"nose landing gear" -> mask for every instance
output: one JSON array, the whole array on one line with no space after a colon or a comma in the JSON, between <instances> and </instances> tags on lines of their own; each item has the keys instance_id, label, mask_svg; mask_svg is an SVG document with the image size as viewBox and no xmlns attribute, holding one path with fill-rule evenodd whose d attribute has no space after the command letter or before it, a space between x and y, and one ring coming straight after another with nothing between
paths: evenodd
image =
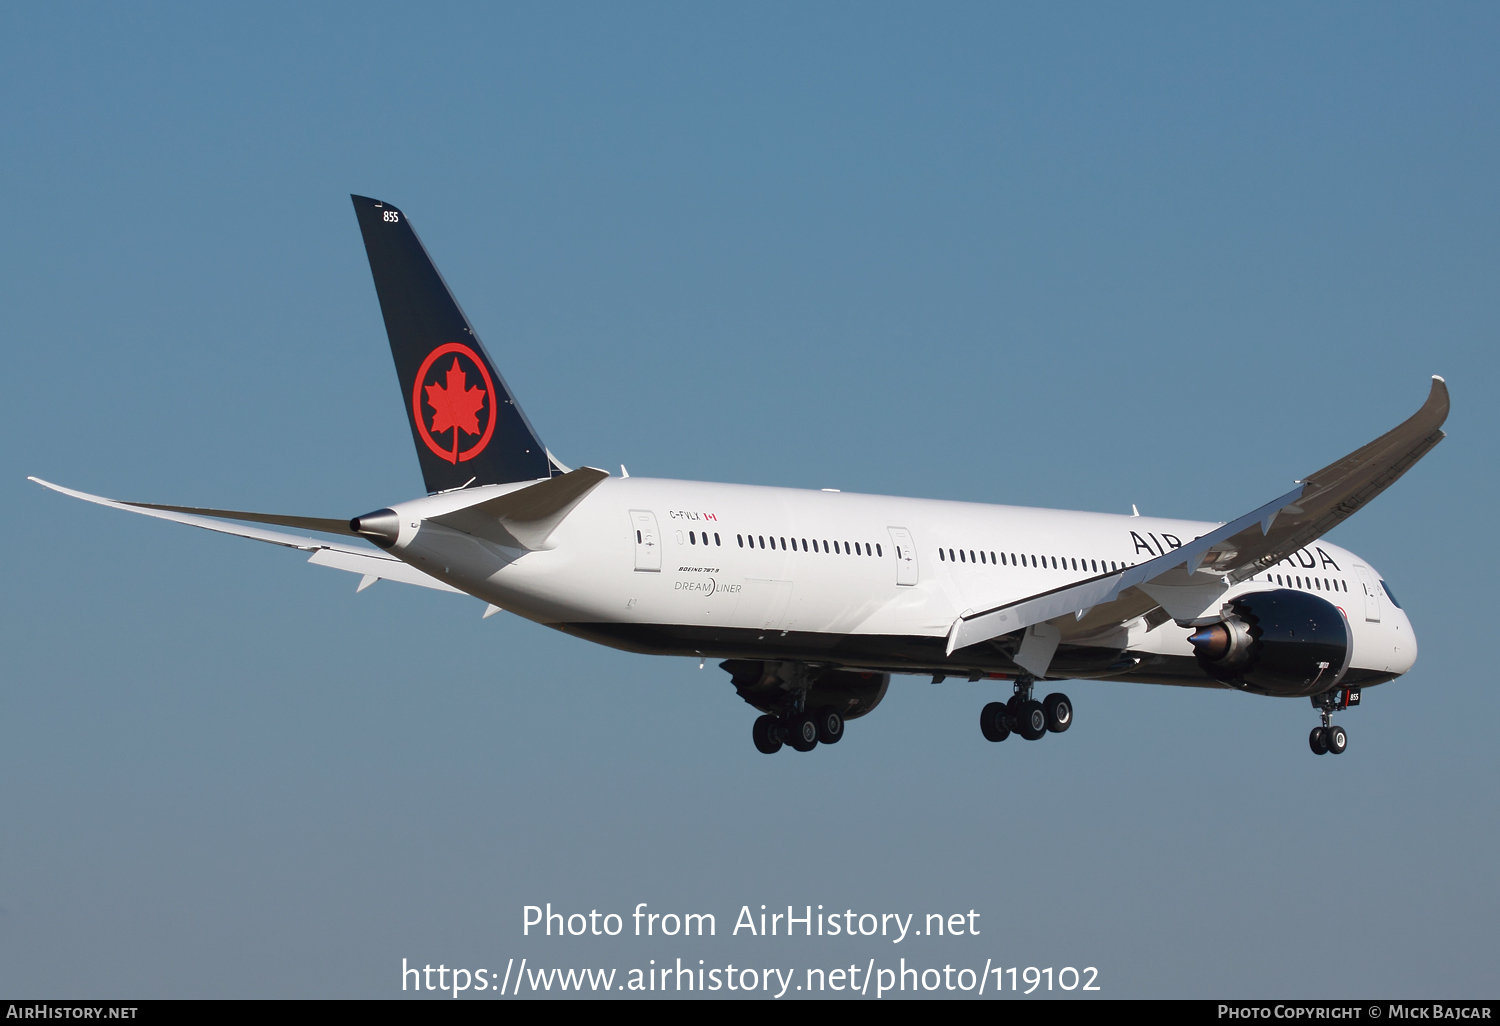
<instances>
[{"instance_id":1,"label":"nose landing gear","mask_svg":"<svg viewBox=\"0 0 1500 1026\"><path fill-rule=\"evenodd\" d=\"M1360 690L1356 688L1342 688L1311 697L1313 707L1319 710L1322 722L1321 726L1313 728L1309 736L1309 745L1312 752L1319 755L1327 753L1342 754L1347 748L1347 734L1343 727L1331 724L1332 713L1360 703Z\"/></svg>"},{"instance_id":2,"label":"nose landing gear","mask_svg":"<svg viewBox=\"0 0 1500 1026\"><path fill-rule=\"evenodd\" d=\"M1015 733L1028 740L1039 740L1049 732L1060 733L1070 728L1073 718L1073 710L1070 699L1063 693L1052 693L1039 703L1032 698L1034 679L1029 676L1018 678L1015 682L1013 695L1007 703L991 702L981 710L980 722L982 735L991 742L1000 742Z\"/></svg>"}]
</instances>

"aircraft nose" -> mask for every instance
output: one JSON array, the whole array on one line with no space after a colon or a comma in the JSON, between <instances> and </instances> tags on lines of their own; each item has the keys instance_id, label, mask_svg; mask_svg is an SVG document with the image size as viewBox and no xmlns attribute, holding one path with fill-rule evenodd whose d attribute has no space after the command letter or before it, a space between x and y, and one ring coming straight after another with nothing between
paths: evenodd
<instances>
[{"instance_id":1,"label":"aircraft nose","mask_svg":"<svg viewBox=\"0 0 1500 1026\"><path fill-rule=\"evenodd\" d=\"M356 533L367 538L382 548L389 548L395 545L399 538L400 521L397 513L388 507L362 516L354 518L350 521L350 528Z\"/></svg>"},{"instance_id":2,"label":"aircraft nose","mask_svg":"<svg viewBox=\"0 0 1500 1026\"><path fill-rule=\"evenodd\" d=\"M1409 671L1415 663L1418 653L1418 643L1408 618L1402 615L1394 640L1391 670L1403 674Z\"/></svg>"}]
</instances>

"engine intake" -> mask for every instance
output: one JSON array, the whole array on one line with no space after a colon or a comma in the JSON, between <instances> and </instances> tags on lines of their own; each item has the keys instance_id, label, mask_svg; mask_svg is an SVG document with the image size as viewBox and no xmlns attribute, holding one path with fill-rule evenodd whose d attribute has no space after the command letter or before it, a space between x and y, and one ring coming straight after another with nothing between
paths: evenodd
<instances>
[{"instance_id":1,"label":"engine intake","mask_svg":"<svg viewBox=\"0 0 1500 1026\"><path fill-rule=\"evenodd\" d=\"M1226 619L1199 629L1188 638L1204 671L1223 683L1268 695L1297 696L1322 693L1334 687L1347 669L1353 638L1346 618L1339 608L1321 597L1294 590L1278 589L1242 595L1232 601Z\"/></svg>"}]
</instances>

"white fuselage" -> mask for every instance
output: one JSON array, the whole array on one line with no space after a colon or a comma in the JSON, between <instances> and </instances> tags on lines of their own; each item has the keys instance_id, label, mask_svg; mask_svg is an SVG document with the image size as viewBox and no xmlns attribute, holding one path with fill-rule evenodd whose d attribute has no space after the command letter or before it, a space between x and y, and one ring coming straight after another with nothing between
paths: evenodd
<instances>
[{"instance_id":1,"label":"white fuselage","mask_svg":"<svg viewBox=\"0 0 1500 1026\"><path fill-rule=\"evenodd\" d=\"M628 649L689 655L812 658L824 650L827 662L904 672L983 671L1000 677L996 664L940 653L954 619L1150 559L1220 526L1193 521L821 491L642 478L610 478L591 491L538 551L512 549L430 522L428 518L474 502L476 491L502 495L523 483L435 495L394 506L402 524L393 554L462 591L538 622ZM1407 615L1390 600L1370 563L1340 547L1321 541L1223 593L1227 600L1239 592L1286 586L1319 595L1342 609L1352 631L1351 678L1376 683L1406 672L1416 659L1416 643ZM1077 643L1167 658L1179 669L1155 676L1146 666L1066 675L1212 685L1194 675L1188 630L1168 621L1154 628L1142 617L1109 634Z\"/></svg>"}]
</instances>

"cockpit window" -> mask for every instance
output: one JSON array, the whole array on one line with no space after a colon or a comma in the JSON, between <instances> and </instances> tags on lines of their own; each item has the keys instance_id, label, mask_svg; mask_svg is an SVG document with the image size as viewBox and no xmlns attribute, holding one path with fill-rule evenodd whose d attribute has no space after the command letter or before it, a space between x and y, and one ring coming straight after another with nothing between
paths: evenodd
<instances>
[{"instance_id":1,"label":"cockpit window","mask_svg":"<svg viewBox=\"0 0 1500 1026\"><path fill-rule=\"evenodd\" d=\"M1394 605L1398 608L1403 608L1400 603L1394 595L1388 583L1381 579L1380 583L1382 587L1392 603Z\"/></svg>"}]
</instances>

